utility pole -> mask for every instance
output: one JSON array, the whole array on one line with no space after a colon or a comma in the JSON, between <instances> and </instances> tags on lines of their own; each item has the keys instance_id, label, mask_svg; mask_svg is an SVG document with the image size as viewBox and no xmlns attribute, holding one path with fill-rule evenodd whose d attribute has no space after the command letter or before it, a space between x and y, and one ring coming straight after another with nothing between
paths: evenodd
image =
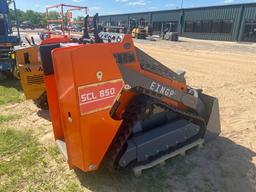
<instances>
[{"instance_id":1,"label":"utility pole","mask_svg":"<svg viewBox=\"0 0 256 192\"><path fill-rule=\"evenodd\" d=\"M183 9L183 6L184 0L181 0L181 9Z\"/></svg>"}]
</instances>

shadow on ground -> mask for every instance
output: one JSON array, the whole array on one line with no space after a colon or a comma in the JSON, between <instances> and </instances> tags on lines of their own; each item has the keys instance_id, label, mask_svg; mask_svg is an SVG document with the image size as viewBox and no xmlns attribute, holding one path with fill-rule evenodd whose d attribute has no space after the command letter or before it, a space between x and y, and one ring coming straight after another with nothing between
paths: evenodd
<instances>
[{"instance_id":1,"label":"shadow on ground","mask_svg":"<svg viewBox=\"0 0 256 192\"><path fill-rule=\"evenodd\" d=\"M2 86L8 88L15 88L17 91L22 92L22 88L19 80L15 79L0 79L0 86Z\"/></svg>"},{"instance_id":2,"label":"shadow on ground","mask_svg":"<svg viewBox=\"0 0 256 192\"><path fill-rule=\"evenodd\" d=\"M181 191L185 192L210 191L236 192L241 191L251 192L256 191L256 168L252 161L253 157L255 157L256 153L246 148L235 143L227 138L219 137L218 139L207 145L202 150L192 150L184 157L177 157L168 161L164 167L158 166L152 169L145 171L141 177L135 177L131 171L114 172L112 173L102 170L92 173L85 173L76 169L76 173L80 181L82 186L95 192L122 191L126 192L157 191Z\"/></svg>"},{"instance_id":3,"label":"shadow on ground","mask_svg":"<svg viewBox=\"0 0 256 192\"><path fill-rule=\"evenodd\" d=\"M37 113L38 116L49 121L51 121L51 117L50 116L49 110L44 110L40 109Z\"/></svg>"}]
</instances>

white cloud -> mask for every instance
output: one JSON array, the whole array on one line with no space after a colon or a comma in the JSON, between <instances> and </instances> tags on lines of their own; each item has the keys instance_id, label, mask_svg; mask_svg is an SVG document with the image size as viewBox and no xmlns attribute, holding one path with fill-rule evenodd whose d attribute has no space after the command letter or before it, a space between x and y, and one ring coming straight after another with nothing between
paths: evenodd
<instances>
[{"instance_id":1,"label":"white cloud","mask_svg":"<svg viewBox=\"0 0 256 192\"><path fill-rule=\"evenodd\" d=\"M127 5L134 6L143 6L149 3L148 2L148 1L143 0L140 0L136 1L131 1L127 3Z\"/></svg>"},{"instance_id":2,"label":"white cloud","mask_svg":"<svg viewBox=\"0 0 256 192\"><path fill-rule=\"evenodd\" d=\"M151 6L153 7L148 7L149 10L157 9L157 7Z\"/></svg>"},{"instance_id":3,"label":"white cloud","mask_svg":"<svg viewBox=\"0 0 256 192\"><path fill-rule=\"evenodd\" d=\"M129 0L116 0L116 2L127 2Z\"/></svg>"},{"instance_id":4,"label":"white cloud","mask_svg":"<svg viewBox=\"0 0 256 192\"><path fill-rule=\"evenodd\" d=\"M71 0L76 3L80 3L84 1L85 0Z\"/></svg>"},{"instance_id":5,"label":"white cloud","mask_svg":"<svg viewBox=\"0 0 256 192\"><path fill-rule=\"evenodd\" d=\"M114 0L117 2L125 3L126 5L131 6L143 6L148 4L152 1L146 0Z\"/></svg>"},{"instance_id":6,"label":"white cloud","mask_svg":"<svg viewBox=\"0 0 256 192\"><path fill-rule=\"evenodd\" d=\"M102 7L95 6L93 7L88 8L91 10L100 10L101 8Z\"/></svg>"},{"instance_id":7,"label":"white cloud","mask_svg":"<svg viewBox=\"0 0 256 192\"><path fill-rule=\"evenodd\" d=\"M176 7L176 4L167 4L164 6L169 8L172 7L170 8Z\"/></svg>"},{"instance_id":8,"label":"white cloud","mask_svg":"<svg viewBox=\"0 0 256 192\"><path fill-rule=\"evenodd\" d=\"M224 0L223 3L228 4L228 3L232 3L236 0Z\"/></svg>"}]
</instances>

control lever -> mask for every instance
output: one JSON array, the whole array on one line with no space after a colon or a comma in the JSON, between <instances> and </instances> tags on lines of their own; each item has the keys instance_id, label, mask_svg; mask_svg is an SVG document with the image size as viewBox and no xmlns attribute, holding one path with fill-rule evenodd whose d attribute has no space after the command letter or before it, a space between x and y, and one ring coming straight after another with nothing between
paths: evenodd
<instances>
[{"instance_id":1,"label":"control lever","mask_svg":"<svg viewBox=\"0 0 256 192\"><path fill-rule=\"evenodd\" d=\"M95 39L95 43L103 43L103 40L99 37L99 33L97 25L98 16L99 16L97 12L93 18L93 31Z\"/></svg>"},{"instance_id":2,"label":"control lever","mask_svg":"<svg viewBox=\"0 0 256 192\"><path fill-rule=\"evenodd\" d=\"M26 40L30 46L32 46L31 42L28 37L25 37Z\"/></svg>"}]
</instances>

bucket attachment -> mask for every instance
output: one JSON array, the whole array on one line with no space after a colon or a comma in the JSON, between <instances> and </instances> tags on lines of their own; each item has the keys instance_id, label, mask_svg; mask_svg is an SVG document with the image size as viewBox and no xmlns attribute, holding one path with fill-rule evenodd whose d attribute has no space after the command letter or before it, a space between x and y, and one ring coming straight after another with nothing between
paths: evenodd
<instances>
[{"instance_id":1,"label":"bucket attachment","mask_svg":"<svg viewBox=\"0 0 256 192\"><path fill-rule=\"evenodd\" d=\"M219 108L219 104L218 99L202 93L200 94L200 98L203 102L205 106L207 115L206 116L207 127L205 137L204 136L205 142L208 142L215 139L217 137L218 137L221 132L220 115Z\"/></svg>"}]
</instances>

